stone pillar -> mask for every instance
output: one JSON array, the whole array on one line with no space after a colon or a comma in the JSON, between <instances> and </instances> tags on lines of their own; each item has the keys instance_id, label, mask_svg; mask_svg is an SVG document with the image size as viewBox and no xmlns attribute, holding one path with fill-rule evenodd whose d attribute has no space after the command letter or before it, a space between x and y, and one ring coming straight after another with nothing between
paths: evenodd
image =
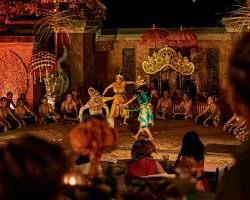
<instances>
[{"instance_id":1,"label":"stone pillar","mask_svg":"<svg viewBox=\"0 0 250 200\"><path fill-rule=\"evenodd\" d=\"M87 91L89 87L93 87L94 86L95 72L94 59L95 53L94 55L95 40L94 33L90 32L88 33L84 33L83 38L83 90L85 98L87 95L88 97Z\"/></svg>"},{"instance_id":2,"label":"stone pillar","mask_svg":"<svg viewBox=\"0 0 250 200\"><path fill-rule=\"evenodd\" d=\"M69 65L70 73L70 83L71 88L77 88L82 86L84 81L83 76L84 78L83 71L83 44L83 33L72 33L71 36L71 44L67 45L69 49L69 54L66 62L65 63L68 67Z\"/></svg>"},{"instance_id":3,"label":"stone pillar","mask_svg":"<svg viewBox=\"0 0 250 200\"><path fill-rule=\"evenodd\" d=\"M87 97L87 89L92 86L93 86L93 81L95 76L94 63L94 46L95 42L94 39L94 35L91 31L86 33L75 33L71 35L72 39L71 45L70 46L69 55L67 61L67 66L70 66L70 72L71 88L80 88L81 92L83 93L84 97Z\"/></svg>"}]
</instances>

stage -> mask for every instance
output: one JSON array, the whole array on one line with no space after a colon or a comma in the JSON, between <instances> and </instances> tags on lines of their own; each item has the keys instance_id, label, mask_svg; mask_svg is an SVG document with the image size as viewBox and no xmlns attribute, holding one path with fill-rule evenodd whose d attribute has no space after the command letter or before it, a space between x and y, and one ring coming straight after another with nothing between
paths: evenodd
<instances>
[{"instance_id":1,"label":"stage","mask_svg":"<svg viewBox=\"0 0 250 200\"><path fill-rule=\"evenodd\" d=\"M233 136L225 135L221 128L205 128L196 124L192 121L166 121L160 120L155 122L155 126L152 130L155 139L153 141L157 148L157 153L153 155L156 158L161 159L163 154L168 154L171 160L175 160L176 157L180 148L182 136L189 130L195 130L199 134L201 139L206 146L206 163L227 163L231 165L233 161L231 154L237 147L239 144ZM74 161L76 155L73 153L69 144L69 135L70 129L74 126L71 124L52 124L50 125L45 125L19 129L14 131L10 131L1 135L0 140L0 145L4 145L6 141L14 139L23 135L30 134L43 138L53 143L56 143L60 145L64 148L66 154ZM130 150L132 145L135 140L131 136L133 135L128 131L127 127L116 122L115 127L119 135L119 140L117 149L111 153L103 155L103 160L111 160L118 159L116 160L129 159L130 157Z\"/></svg>"}]
</instances>

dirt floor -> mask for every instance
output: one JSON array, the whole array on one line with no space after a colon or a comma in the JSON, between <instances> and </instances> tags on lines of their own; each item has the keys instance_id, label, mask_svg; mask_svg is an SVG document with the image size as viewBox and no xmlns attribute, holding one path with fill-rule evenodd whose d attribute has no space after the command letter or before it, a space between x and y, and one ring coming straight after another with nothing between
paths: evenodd
<instances>
[{"instance_id":1,"label":"dirt floor","mask_svg":"<svg viewBox=\"0 0 250 200\"><path fill-rule=\"evenodd\" d=\"M152 130L155 140L153 141L156 146L158 152L153 156L156 158L161 159L163 154L164 155L168 154L171 160L175 160L176 157L180 148L182 137L187 131L194 130L199 134L201 139L206 146L207 154L206 159L206 163L225 163L232 164L233 160L231 154L237 147L239 144L233 136L225 135L222 130L222 128L205 128L196 124L191 121L156 121L156 125ZM43 138L53 143L56 143L60 145L64 148L65 152L73 161L76 156L71 149L69 142L69 135L70 129L74 126L71 124L50 124L52 125L47 125L24 128L4 133L0 138L0 145L4 145L8 141L27 134L35 135L35 136ZM116 122L115 127L119 135L119 139L118 148L114 151L108 154L103 155L103 160L108 161L112 161L126 159L130 159L130 150L133 143L135 141L127 127Z\"/></svg>"}]
</instances>

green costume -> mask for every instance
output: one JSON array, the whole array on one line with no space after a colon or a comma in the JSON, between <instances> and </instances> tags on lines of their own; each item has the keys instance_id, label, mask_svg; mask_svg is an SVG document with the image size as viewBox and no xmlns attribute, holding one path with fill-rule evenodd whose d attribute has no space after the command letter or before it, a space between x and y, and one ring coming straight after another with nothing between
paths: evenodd
<instances>
[{"instance_id":1,"label":"green costume","mask_svg":"<svg viewBox=\"0 0 250 200\"><path fill-rule=\"evenodd\" d=\"M149 126L150 124L153 125L154 125L154 119L153 114L150 97L148 96L146 92L140 91L139 92L137 95L137 100L140 105L139 118L138 117L140 124L140 128L145 128Z\"/></svg>"}]
</instances>

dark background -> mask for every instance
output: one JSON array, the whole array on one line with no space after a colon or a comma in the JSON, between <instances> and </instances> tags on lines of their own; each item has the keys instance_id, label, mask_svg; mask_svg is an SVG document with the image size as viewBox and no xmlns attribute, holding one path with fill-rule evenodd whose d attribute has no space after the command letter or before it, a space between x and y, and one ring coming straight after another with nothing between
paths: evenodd
<instances>
[{"instance_id":1,"label":"dark background","mask_svg":"<svg viewBox=\"0 0 250 200\"><path fill-rule=\"evenodd\" d=\"M159 27L179 27L181 24L185 27L192 27L199 26L203 27L216 26L221 26L221 18L228 12L233 9L233 5L239 3L243 4L245 0L101 0L106 5L107 9L107 18L104 23L104 27L111 28L116 28L121 27L127 28L142 27L150 27L154 24Z\"/></svg>"}]
</instances>

